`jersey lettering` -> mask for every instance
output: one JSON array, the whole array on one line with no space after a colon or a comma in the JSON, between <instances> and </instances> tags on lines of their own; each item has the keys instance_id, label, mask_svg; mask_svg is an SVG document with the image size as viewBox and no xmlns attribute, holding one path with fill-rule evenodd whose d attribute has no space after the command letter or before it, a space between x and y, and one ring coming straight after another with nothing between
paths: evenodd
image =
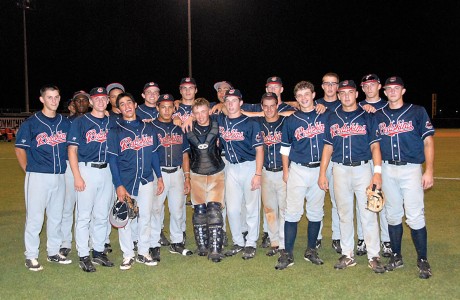
<instances>
[{"instance_id":1,"label":"jersey lettering","mask_svg":"<svg viewBox=\"0 0 460 300\"><path fill-rule=\"evenodd\" d=\"M43 145L47 145L54 146L61 143L65 143L66 141L66 134L61 131L58 131L50 136L49 137L47 133L42 133L38 134L36 138L37 142L37 147L39 147Z\"/></svg>"},{"instance_id":2,"label":"jersey lettering","mask_svg":"<svg viewBox=\"0 0 460 300\"><path fill-rule=\"evenodd\" d=\"M399 121L395 124L393 120L388 126L383 122L379 124L379 128L380 132L382 135L386 135L391 137L400 133L409 132L414 130L413 126L412 121L407 122L401 121Z\"/></svg>"},{"instance_id":3,"label":"jersey lettering","mask_svg":"<svg viewBox=\"0 0 460 300\"><path fill-rule=\"evenodd\" d=\"M86 134L86 140L87 144L94 141L95 142L97 142L102 143L106 141L108 131L106 130L101 130L98 134L95 129L90 129Z\"/></svg>"},{"instance_id":4,"label":"jersey lettering","mask_svg":"<svg viewBox=\"0 0 460 300\"><path fill-rule=\"evenodd\" d=\"M354 123L348 125L348 123L344 123L344 124L341 128L339 124L333 124L330 128L331 137L334 138L335 136L339 136L345 138L355 135L365 135L367 134L366 129L366 125L362 125Z\"/></svg>"},{"instance_id":5,"label":"jersey lettering","mask_svg":"<svg viewBox=\"0 0 460 300\"><path fill-rule=\"evenodd\" d=\"M301 127L299 127L295 130L294 135L297 141L298 141L304 138L313 138L318 135L324 133L324 126L325 125L320 122L315 122L315 124L314 125L310 124L309 123L307 128Z\"/></svg>"},{"instance_id":6,"label":"jersey lettering","mask_svg":"<svg viewBox=\"0 0 460 300\"><path fill-rule=\"evenodd\" d=\"M280 143L282 139L282 134L280 131L276 131L274 132L270 132L266 133L264 132L262 133L263 135L264 144L269 147L276 144Z\"/></svg>"},{"instance_id":7,"label":"jersey lettering","mask_svg":"<svg viewBox=\"0 0 460 300\"><path fill-rule=\"evenodd\" d=\"M243 141L244 139L244 137L243 132L240 132L236 129L232 129L231 131L223 129L225 128L221 126L220 125L219 130L221 136L226 142L231 141Z\"/></svg>"},{"instance_id":8,"label":"jersey lettering","mask_svg":"<svg viewBox=\"0 0 460 300\"><path fill-rule=\"evenodd\" d=\"M141 137L136 136L134 140L131 139L131 137L127 137L121 140L120 142L121 152L125 151L126 150L133 150L137 151L145 147L147 147L153 145L153 136L144 135Z\"/></svg>"},{"instance_id":9,"label":"jersey lettering","mask_svg":"<svg viewBox=\"0 0 460 300\"><path fill-rule=\"evenodd\" d=\"M166 148L169 147L171 147L173 145L182 145L183 141L183 135L175 133L170 134L172 135L167 134L163 137L159 134L158 133L158 138L160 142L161 145Z\"/></svg>"}]
</instances>

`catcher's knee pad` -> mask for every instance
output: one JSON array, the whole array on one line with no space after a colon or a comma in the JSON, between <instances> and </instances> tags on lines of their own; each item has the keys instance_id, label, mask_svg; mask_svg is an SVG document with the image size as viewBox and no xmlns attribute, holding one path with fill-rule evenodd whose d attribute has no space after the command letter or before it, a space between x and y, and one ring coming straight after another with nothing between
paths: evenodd
<instances>
[{"instance_id":1,"label":"catcher's knee pad","mask_svg":"<svg viewBox=\"0 0 460 300\"><path fill-rule=\"evenodd\" d=\"M199 204L194 206L194 212L192 220L193 224L196 225L206 224L207 222L206 214L207 214L206 204Z\"/></svg>"},{"instance_id":2,"label":"catcher's knee pad","mask_svg":"<svg viewBox=\"0 0 460 300\"><path fill-rule=\"evenodd\" d=\"M223 224L222 206L220 203L216 202L209 202L207 206L207 221L208 225L218 225L222 226Z\"/></svg>"}]
</instances>

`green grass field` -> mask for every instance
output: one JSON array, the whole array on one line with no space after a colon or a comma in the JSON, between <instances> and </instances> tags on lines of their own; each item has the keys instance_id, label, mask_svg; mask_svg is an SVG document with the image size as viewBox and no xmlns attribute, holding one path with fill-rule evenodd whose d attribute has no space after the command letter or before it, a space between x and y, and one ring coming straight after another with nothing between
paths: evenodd
<instances>
[{"instance_id":1,"label":"green grass field","mask_svg":"<svg viewBox=\"0 0 460 300\"><path fill-rule=\"evenodd\" d=\"M460 180L460 160L459 156L460 131L448 131L451 136L436 136L435 187L427 193L425 198L427 219L429 260L434 274L429 280L419 280L416 265L416 254L410 236L410 229L404 225L403 252L405 267L382 275L374 274L367 266L366 258L357 256L358 266L338 272L332 268L339 256L331 249L330 216L330 200L326 198L323 247L319 253L325 264L318 267L302 259L306 244L306 219L301 220L296 245L294 266L282 271L274 270L276 257L267 257L264 249L259 248L255 259L245 261L238 255L216 264L196 255L187 257L171 254L163 246L160 264L152 268L136 263L130 271L121 271L118 267L121 261L121 253L119 249L117 231L113 229L111 237L114 252L109 256L117 265L113 268L97 267L97 272L89 274L81 271L76 263L78 258L74 247L70 257L74 262L69 265L59 265L46 262L46 235L43 229L39 260L45 269L40 272L30 272L24 266L24 252L23 235L25 216L23 185L24 176L15 159L13 143L0 143L0 185L2 197L0 212L0 273L1 299L87 299L91 298L128 299L212 299L216 298L233 299L261 299L265 298L288 299L322 298L327 299L351 299L355 298L374 299L460 299L460 222ZM188 207L188 248L194 249L193 235L190 224L192 209Z\"/></svg>"}]
</instances>

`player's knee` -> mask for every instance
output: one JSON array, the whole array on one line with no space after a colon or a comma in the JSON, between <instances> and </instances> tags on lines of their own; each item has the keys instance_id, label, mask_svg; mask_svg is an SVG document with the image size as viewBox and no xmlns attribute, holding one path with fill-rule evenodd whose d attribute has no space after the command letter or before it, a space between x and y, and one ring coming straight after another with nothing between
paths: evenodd
<instances>
[{"instance_id":1,"label":"player's knee","mask_svg":"<svg viewBox=\"0 0 460 300\"><path fill-rule=\"evenodd\" d=\"M409 216L406 220L407 225L412 229L415 230L421 229L421 228L425 227L426 223L425 220L425 216L422 214L421 214L414 218L409 218Z\"/></svg>"},{"instance_id":2,"label":"player's knee","mask_svg":"<svg viewBox=\"0 0 460 300\"><path fill-rule=\"evenodd\" d=\"M302 216L301 214L292 214L286 213L285 217L285 221L288 222L294 223L299 222Z\"/></svg>"}]
</instances>

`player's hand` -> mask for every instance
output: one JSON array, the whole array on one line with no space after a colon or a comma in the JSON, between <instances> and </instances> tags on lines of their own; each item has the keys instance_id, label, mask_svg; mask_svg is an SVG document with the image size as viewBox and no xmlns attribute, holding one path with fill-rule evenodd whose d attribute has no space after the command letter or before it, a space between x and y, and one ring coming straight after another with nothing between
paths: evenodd
<instances>
[{"instance_id":1,"label":"player's hand","mask_svg":"<svg viewBox=\"0 0 460 300\"><path fill-rule=\"evenodd\" d=\"M151 118L149 119L142 119L142 122L147 123L149 123L153 121L155 119Z\"/></svg>"},{"instance_id":2,"label":"player's hand","mask_svg":"<svg viewBox=\"0 0 460 300\"><path fill-rule=\"evenodd\" d=\"M182 122L180 118L176 116L176 117L173 118L173 124L177 126L182 126Z\"/></svg>"},{"instance_id":3,"label":"player's hand","mask_svg":"<svg viewBox=\"0 0 460 300\"><path fill-rule=\"evenodd\" d=\"M422 176L422 186L425 190L430 188L434 185L434 181L433 174L432 172L425 171Z\"/></svg>"},{"instance_id":4,"label":"player's hand","mask_svg":"<svg viewBox=\"0 0 460 300\"><path fill-rule=\"evenodd\" d=\"M194 118L190 117L182 123L181 127L183 132L185 133L191 131L193 128L193 119Z\"/></svg>"},{"instance_id":5,"label":"player's hand","mask_svg":"<svg viewBox=\"0 0 460 300\"><path fill-rule=\"evenodd\" d=\"M320 175L318 179L318 184L320 189L325 190L323 191L327 192L329 188L328 185L328 181L326 176L324 175Z\"/></svg>"},{"instance_id":6,"label":"player's hand","mask_svg":"<svg viewBox=\"0 0 460 300\"><path fill-rule=\"evenodd\" d=\"M75 177L74 181L74 185L75 189L77 192L81 192L85 190L86 186L85 182L81 176L79 178Z\"/></svg>"},{"instance_id":7,"label":"player's hand","mask_svg":"<svg viewBox=\"0 0 460 300\"><path fill-rule=\"evenodd\" d=\"M369 104L366 104L362 106L363 110L364 110L368 113L375 113L377 111L376 108Z\"/></svg>"},{"instance_id":8,"label":"player's hand","mask_svg":"<svg viewBox=\"0 0 460 300\"><path fill-rule=\"evenodd\" d=\"M374 184L375 184L377 189L381 189L382 181L382 177L380 173L374 173L373 177L372 178L371 182L369 186L369 187L371 190Z\"/></svg>"},{"instance_id":9,"label":"player's hand","mask_svg":"<svg viewBox=\"0 0 460 300\"><path fill-rule=\"evenodd\" d=\"M289 172L288 171L284 171L283 169L283 180L286 184L287 183L289 175Z\"/></svg>"},{"instance_id":10,"label":"player's hand","mask_svg":"<svg viewBox=\"0 0 460 300\"><path fill-rule=\"evenodd\" d=\"M175 100L174 103L175 109L177 110L182 102L181 100Z\"/></svg>"},{"instance_id":11,"label":"player's hand","mask_svg":"<svg viewBox=\"0 0 460 300\"><path fill-rule=\"evenodd\" d=\"M215 105L214 105L212 109L211 107L210 114L218 114L222 111L223 107L223 103L219 103Z\"/></svg>"},{"instance_id":12,"label":"player's hand","mask_svg":"<svg viewBox=\"0 0 460 300\"><path fill-rule=\"evenodd\" d=\"M131 197L129 193L127 192L126 188L122 185L120 185L120 186L116 188L116 191L117 197L120 202L124 202L126 197L126 196Z\"/></svg>"},{"instance_id":13,"label":"player's hand","mask_svg":"<svg viewBox=\"0 0 460 300\"><path fill-rule=\"evenodd\" d=\"M261 176L255 175L254 175L251 181L251 191L253 191L261 188Z\"/></svg>"},{"instance_id":14,"label":"player's hand","mask_svg":"<svg viewBox=\"0 0 460 300\"><path fill-rule=\"evenodd\" d=\"M190 179L189 177L186 177L184 183L184 193L185 195L189 193L190 193L191 188Z\"/></svg>"},{"instance_id":15,"label":"player's hand","mask_svg":"<svg viewBox=\"0 0 460 300\"><path fill-rule=\"evenodd\" d=\"M156 194L157 196L163 193L164 189L164 185L163 178L159 178L157 182L157 189Z\"/></svg>"},{"instance_id":16,"label":"player's hand","mask_svg":"<svg viewBox=\"0 0 460 300\"><path fill-rule=\"evenodd\" d=\"M315 108L316 112L319 114L323 114L326 110L327 109L324 105L320 104L317 104Z\"/></svg>"}]
</instances>

